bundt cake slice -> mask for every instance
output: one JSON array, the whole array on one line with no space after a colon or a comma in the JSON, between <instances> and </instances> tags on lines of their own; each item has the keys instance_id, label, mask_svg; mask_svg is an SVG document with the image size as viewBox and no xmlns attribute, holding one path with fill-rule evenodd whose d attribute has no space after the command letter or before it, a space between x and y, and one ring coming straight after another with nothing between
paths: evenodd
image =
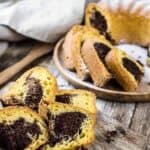
<instances>
[{"instance_id":1,"label":"bundt cake slice","mask_svg":"<svg viewBox=\"0 0 150 150\"><path fill-rule=\"evenodd\" d=\"M62 54L64 65L67 69L73 70L74 68L74 64L73 59L72 52L71 48L72 50L72 43L75 36L79 31L83 30L84 27L80 25L74 25L71 29L67 34L65 37L65 39L63 45Z\"/></svg>"},{"instance_id":2,"label":"bundt cake slice","mask_svg":"<svg viewBox=\"0 0 150 150\"><path fill-rule=\"evenodd\" d=\"M84 61L88 68L92 79L95 85L101 87L105 85L112 77L111 73L110 73L106 67L105 58L109 51L111 51L112 46L107 40L103 39L95 39L97 40L91 39L87 39L89 40L85 40L81 49L81 53Z\"/></svg>"},{"instance_id":3,"label":"bundt cake slice","mask_svg":"<svg viewBox=\"0 0 150 150\"><path fill-rule=\"evenodd\" d=\"M40 114L46 119L49 129L49 137L47 142L42 148L42 150L61 150L70 149L84 145L88 145L88 144L92 143L95 137L94 131L95 121L95 117L87 111L84 110L80 108L71 106L71 105L59 103L55 102L56 103L52 103L48 106L44 104L40 108Z\"/></svg>"},{"instance_id":4,"label":"bundt cake slice","mask_svg":"<svg viewBox=\"0 0 150 150\"><path fill-rule=\"evenodd\" d=\"M37 113L26 107L18 106L9 106L11 107L4 108L0 110L0 148L7 150L34 150L36 149L46 142L48 137L47 131L47 127L43 120L41 119Z\"/></svg>"},{"instance_id":5,"label":"bundt cake slice","mask_svg":"<svg viewBox=\"0 0 150 150\"><path fill-rule=\"evenodd\" d=\"M78 33L88 31L90 30L92 33L99 34L98 31L93 28L88 27L80 25L74 25L70 30L65 37L64 44L63 42L62 56L64 64L64 65L67 69L74 70L75 68L74 62L73 59L74 61L73 57L74 59L72 52L73 46L74 48L73 41L74 39Z\"/></svg>"},{"instance_id":6,"label":"bundt cake slice","mask_svg":"<svg viewBox=\"0 0 150 150\"><path fill-rule=\"evenodd\" d=\"M42 67L35 67L31 69L23 74L14 84L8 91L7 93L2 96L2 100L4 104L4 106L15 105L25 105L35 110L38 110L38 106L41 101L47 101L48 104L50 101L54 101L56 92L57 92L57 87L56 80L49 72L46 68Z\"/></svg>"},{"instance_id":7,"label":"bundt cake slice","mask_svg":"<svg viewBox=\"0 0 150 150\"><path fill-rule=\"evenodd\" d=\"M96 114L96 99L95 94L94 94L91 92L85 90L81 90L75 89L77 90L59 90L57 94L56 95L55 101L58 102L68 104L70 104L77 107L82 108L92 113L92 114Z\"/></svg>"},{"instance_id":8,"label":"bundt cake slice","mask_svg":"<svg viewBox=\"0 0 150 150\"><path fill-rule=\"evenodd\" d=\"M111 11L102 5L100 1L99 5L94 3L90 3L87 7L86 9L85 20L85 24L89 26L93 27L97 29L108 39L114 43L114 41L117 43L133 43L144 46L148 46L150 43L150 19L140 15L138 12L133 13L129 13L129 11Z\"/></svg>"},{"instance_id":9,"label":"bundt cake slice","mask_svg":"<svg viewBox=\"0 0 150 150\"><path fill-rule=\"evenodd\" d=\"M129 91L135 91L137 88L142 76L144 73L144 69L142 65L142 64L135 60L124 52L116 48L114 48L108 53L105 59L105 61L108 67L115 76L115 77L118 82L124 89L124 90Z\"/></svg>"},{"instance_id":10,"label":"bundt cake slice","mask_svg":"<svg viewBox=\"0 0 150 150\"><path fill-rule=\"evenodd\" d=\"M89 72L87 68L87 67L84 62L81 55L81 48L84 41L84 40L88 39L103 38L104 40L104 37L99 34L98 30L93 29L95 28L87 27L85 25L84 29L85 28L84 30L78 32L78 33L74 38L72 45L72 51L74 63L76 72L77 72L78 77L82 80L88 79L87 78L89 74ZM92 31L94 30L95 32Z\"/></svg>"}]
</instances>

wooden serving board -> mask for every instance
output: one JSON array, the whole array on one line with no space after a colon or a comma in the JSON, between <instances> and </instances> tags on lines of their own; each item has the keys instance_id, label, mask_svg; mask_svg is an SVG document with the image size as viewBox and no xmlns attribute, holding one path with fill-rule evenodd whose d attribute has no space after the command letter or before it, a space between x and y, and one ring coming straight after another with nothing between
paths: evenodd
<instances>
[{"instance_id":1,"label":"wooden serving board","mask_svg":"<svg viewBox=\"0 0 150 150\"><path fill-rule=\"evenodd\" d=\"M97 87L91 83L84 81L80 80L75 73L66 69L63 65L63 61L61 58L62 45L64 40L65 39L61 39L57 44L54 50L54 61L57 68L63 76L66 79L75 86L79 88L83 88L88 89L94 92L95 92L98 97L103 99L108 100L127 102L148 101L150 101L150 84L145 82L146 83L141 83L136 92L127 92L119 90L115 90L110 88L109 89L105 88L106 89L98 87Z\"/></svg>"}]
</instances>

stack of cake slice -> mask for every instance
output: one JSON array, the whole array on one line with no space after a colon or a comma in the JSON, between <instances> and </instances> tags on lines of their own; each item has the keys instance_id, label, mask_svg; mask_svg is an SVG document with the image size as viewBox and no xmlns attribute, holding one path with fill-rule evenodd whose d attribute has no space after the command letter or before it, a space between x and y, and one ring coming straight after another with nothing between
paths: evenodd
<instances>
[{"instance_id":1,"label":"stack of cake slice","mask_svg":"<svg viewBox=\"0 0 150 150\"><path fill-rule=\"evenodd\" d=\"M65 67L70 70L75 69L76 72L78 77L82 80L88 81L89 78L91 78L93 83L97 86L100 87L105 87L112 80L110 79L116 80L125 91L136 91L137 88L139 84L144 73L144 69L141 63L130 56L126 53L115 47L108 38L101 33L97 31L92 27L82 26L76 25L70 30L66 36L63 46L62 58L64 63ZM72 60L72 64L71 67L68 61L68 60ZM71 35L71 40L68 40L68 36L70 37ZM76 28L80 28L80 30L75 30ZM65 45L69 45L69 49L67 46Z\"/></svg>"},{"instance_id":2,"label":"stack of cake slice","mask_svg":"<svg viewBox=\"0 0 150 150\"><path fill-rule=\"evenodd\" d=\"M93 142L95 137L94 130L95 125L96 121L96 98L94 94L88 91L82 90L62 90L58 89L55 77L52 76L46 68L42 67L35 67L24 73L14 84L1 98L4 108L0 110L0 148L9 149L28 149L35 150L33 149L52 150L75 150L81 147L87 146Z\"/></svg>"}]
</instances>

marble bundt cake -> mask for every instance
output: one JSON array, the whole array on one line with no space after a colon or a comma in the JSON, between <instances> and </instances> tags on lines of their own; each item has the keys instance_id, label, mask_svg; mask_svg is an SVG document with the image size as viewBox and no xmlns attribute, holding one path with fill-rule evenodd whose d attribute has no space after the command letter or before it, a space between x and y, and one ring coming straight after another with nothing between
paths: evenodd
<instances>
[{"instance_id":1,"label":"marble bundt cake","mask_svg":"<svg viewBox=\"0 0 150 150\"><path fill-rule=\"evenodd\" d=\"M8 91L7 93L2 96L2 100L4 104L4 106L15 105L25 105L35 110L38 110L38 106L41 101L47 101L48 104L50 101L54 101L56 92L57 92L57 87L56 80L49 72L46 68L42 67L35 67L31 69L23 74L14 84Z\"/></svg>"},{"instance_id":2,"label":"marble bundt cake","mask_svg":"<svg viewBox=\"0 0 150 150\"><path fill-rule=\"evenodd\" d=\"M46 119L49 129L49 137L47 143L40 149L45 150L62 150L69 149L84 145L87 145L93 142L94 138L95 138L94 133L95 118L93 114L91 114L83 109L66 104L59 103L55 102L56 103L52 103L48 106L44 104L40 108L40 114Z\"/></svg>"},{"instance_id":3,"label":"marble bundt cake","mask_svg":"<svg viewBox=\"0 0 150 150\"><path fill-rule=\"evenodd\" d=\"M75 89L77 90L59 90L57 94L56 95L55 101L58 102L63 103L70 104L74 106L79 107L88 111L92 113L92 114L96 114L96 99L95 95L91 92L85 90L81 90Z\"/></svg>"},{"instance_id":4,"label":"marble bundt cake","mask_svg":"<svg viewBox=\"0 0 150 150\"><path fill-rule=\"evenodd\" d=\"M93 40L85 40L82 47L81 52L83 59L88 68L89 71L92 79L95 85L101 87L105 85L112 77L111 73L108 70L106 66L105 59L106 56L109 51L111 51L112 46L108 41L104 39L99 39L95 40L91 39Z\"/></svg>"},{"instance_id":5,"label":"marble bundt cake","mask_svg":"<svg viewBox=\"0 0 150 150\"><path fill-rule=\"evenodd\" d=\"M39 116L37 113L26 107L18 106L9 106L11 107L4 108L0 110L0 148L7 150L34 150L36 149L46 142L48 137L46 124L43 121Z\"/></svg>"},{"instance_id":6,"label":"marble bundt cake","mask_svg":"<svg viewBox=\"0 0 150 150\"><path fill-rule=\"evenodd\" d=\"M94 3L90 3L87 7L86 9L85 22L86 25L93 27L99 30L105 37L111 41L115 41L117 43L133 43L144 46L148 46L150 43L150 18L145 17L139 14L138 10L134 13L129 13L128 8L126 11L122 11L121 9L117 11L111 11L102 5L104 4L100 2L99 5ZM122 1L120 0L120 4Z\"/></svg>"},{"instance_id":7,"label":"marble bundt cake","mask_svg":"<svg viewBox=\"0 0 150 150\"><path fill-rule=\"evenodd\" d=\"M143 74L144 74L144 70L143 66L139 62L135 60L124 52L116 48L114 48L108 53L105 59L106 64L107 66L114 75L119 84L123 87L124 90L129 91L135 91L137 88Z\"/></svg>"}]
</instances>

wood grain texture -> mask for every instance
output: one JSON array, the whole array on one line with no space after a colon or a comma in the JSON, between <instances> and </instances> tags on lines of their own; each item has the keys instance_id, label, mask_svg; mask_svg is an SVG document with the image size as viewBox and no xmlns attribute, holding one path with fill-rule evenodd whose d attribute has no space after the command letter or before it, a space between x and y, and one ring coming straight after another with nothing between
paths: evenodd
<instances>
[{"instance_id":1,"label":"wood grain texture","mask_svg":"<svg viewBox=\"0 0 150 150\"><path fill-rule=\"evenodd\" d=\"M126 103L112 102L106 101L99 99L97 99L97 108L101 111L102 115L101 116L98 112L97 117L98 122L96 133L97 137L94 144L90 149L91 150L139 150L137 149L144 150L150 150L150 126L149 128L150 122L150 103ZM20 60L20 56L21 57L25 56L31 48L32 46L32 42L26 43L22 42L14 45L10 45L9 49L9 55L7 59L7 57L3 58L3 56L6 56L7 50L6 53L1 57L0 58L0 63L2 68L5 68L16 62L16 60ZM60 88L68 88L66 89L75 88L69 82L64 79L57 69L52 59L52 55L48 55L44 57L40 59L39 59L23 70L23 72L32 67L32 66L39 65L47 67L54 75L57 79ZM12 85L14 80L19 76L17 75L7 84L0 89L0 95L7 91L8 87ZM124 129L126 133L126 136L121 134L120 132L124 133ZM117 130L119 125L119 127L122 127L120 131ZM7 62L3 60L8 60L7 64L2 62ZM12 48L14 50L10 50ZM22 74L22 72L18 74ZM109 142L105 141L110 141L110 144Z\"/></svg>"},{"instance_id":2,"label":"wood grain texture","mask_svg":"<svg viewBox=\"0 0 150 150\"><path fill-rule=\"evenodd\" d=\"M148 103L138 103L137 105L136 103L136 108L133 114L132 121L131 119L130 129L134 130L134 131L147 137L147 149L145 150L150 150L150 104Z\"/></svg>"},{"instance_id":3,"label":"wood grain texture","mask_svg":"<svg viewBox=\"0 0 150 150\"><path fill-rule=\"evenodd\" d=\"M96 134L96 138L95 142L91 148L91 150L140 150L145 149L145 137L137 135L137 134L123 127L122 124L119 123L113 119L99 112L97 114L97 119Z\"/></svg>"},{"instance_id":4,"label":"wood grain texture","mask_svg":"<svg viewBox=\"0 0 150 150\"><path fill-rule=\"evenodd\" d=\"M50 44L40 43L36 43L38 44L35 44L28 54L19 61L16 63L12 65L8 68L1 72L0 73L0 86L4 84L10 79L24 68L34 61L35 60L40 57L43 56L51 51L52 47Z\"/></svg>"},{"instance_id":5,"label":"wood grain texture","mask_svg":"<svg viewBox=\"0 0 150 150\"><path fill-rule=\"evenodd\" d=\"M124 126L128 128L132 119L133 113L135 108L135 104L133 103L124 103L114 102L110 102L98 99L97 103L97 107L99 107L99 111L100 109L103 113L116 120L123 124L124 124Z\"/></svg>"}]
</instances>

